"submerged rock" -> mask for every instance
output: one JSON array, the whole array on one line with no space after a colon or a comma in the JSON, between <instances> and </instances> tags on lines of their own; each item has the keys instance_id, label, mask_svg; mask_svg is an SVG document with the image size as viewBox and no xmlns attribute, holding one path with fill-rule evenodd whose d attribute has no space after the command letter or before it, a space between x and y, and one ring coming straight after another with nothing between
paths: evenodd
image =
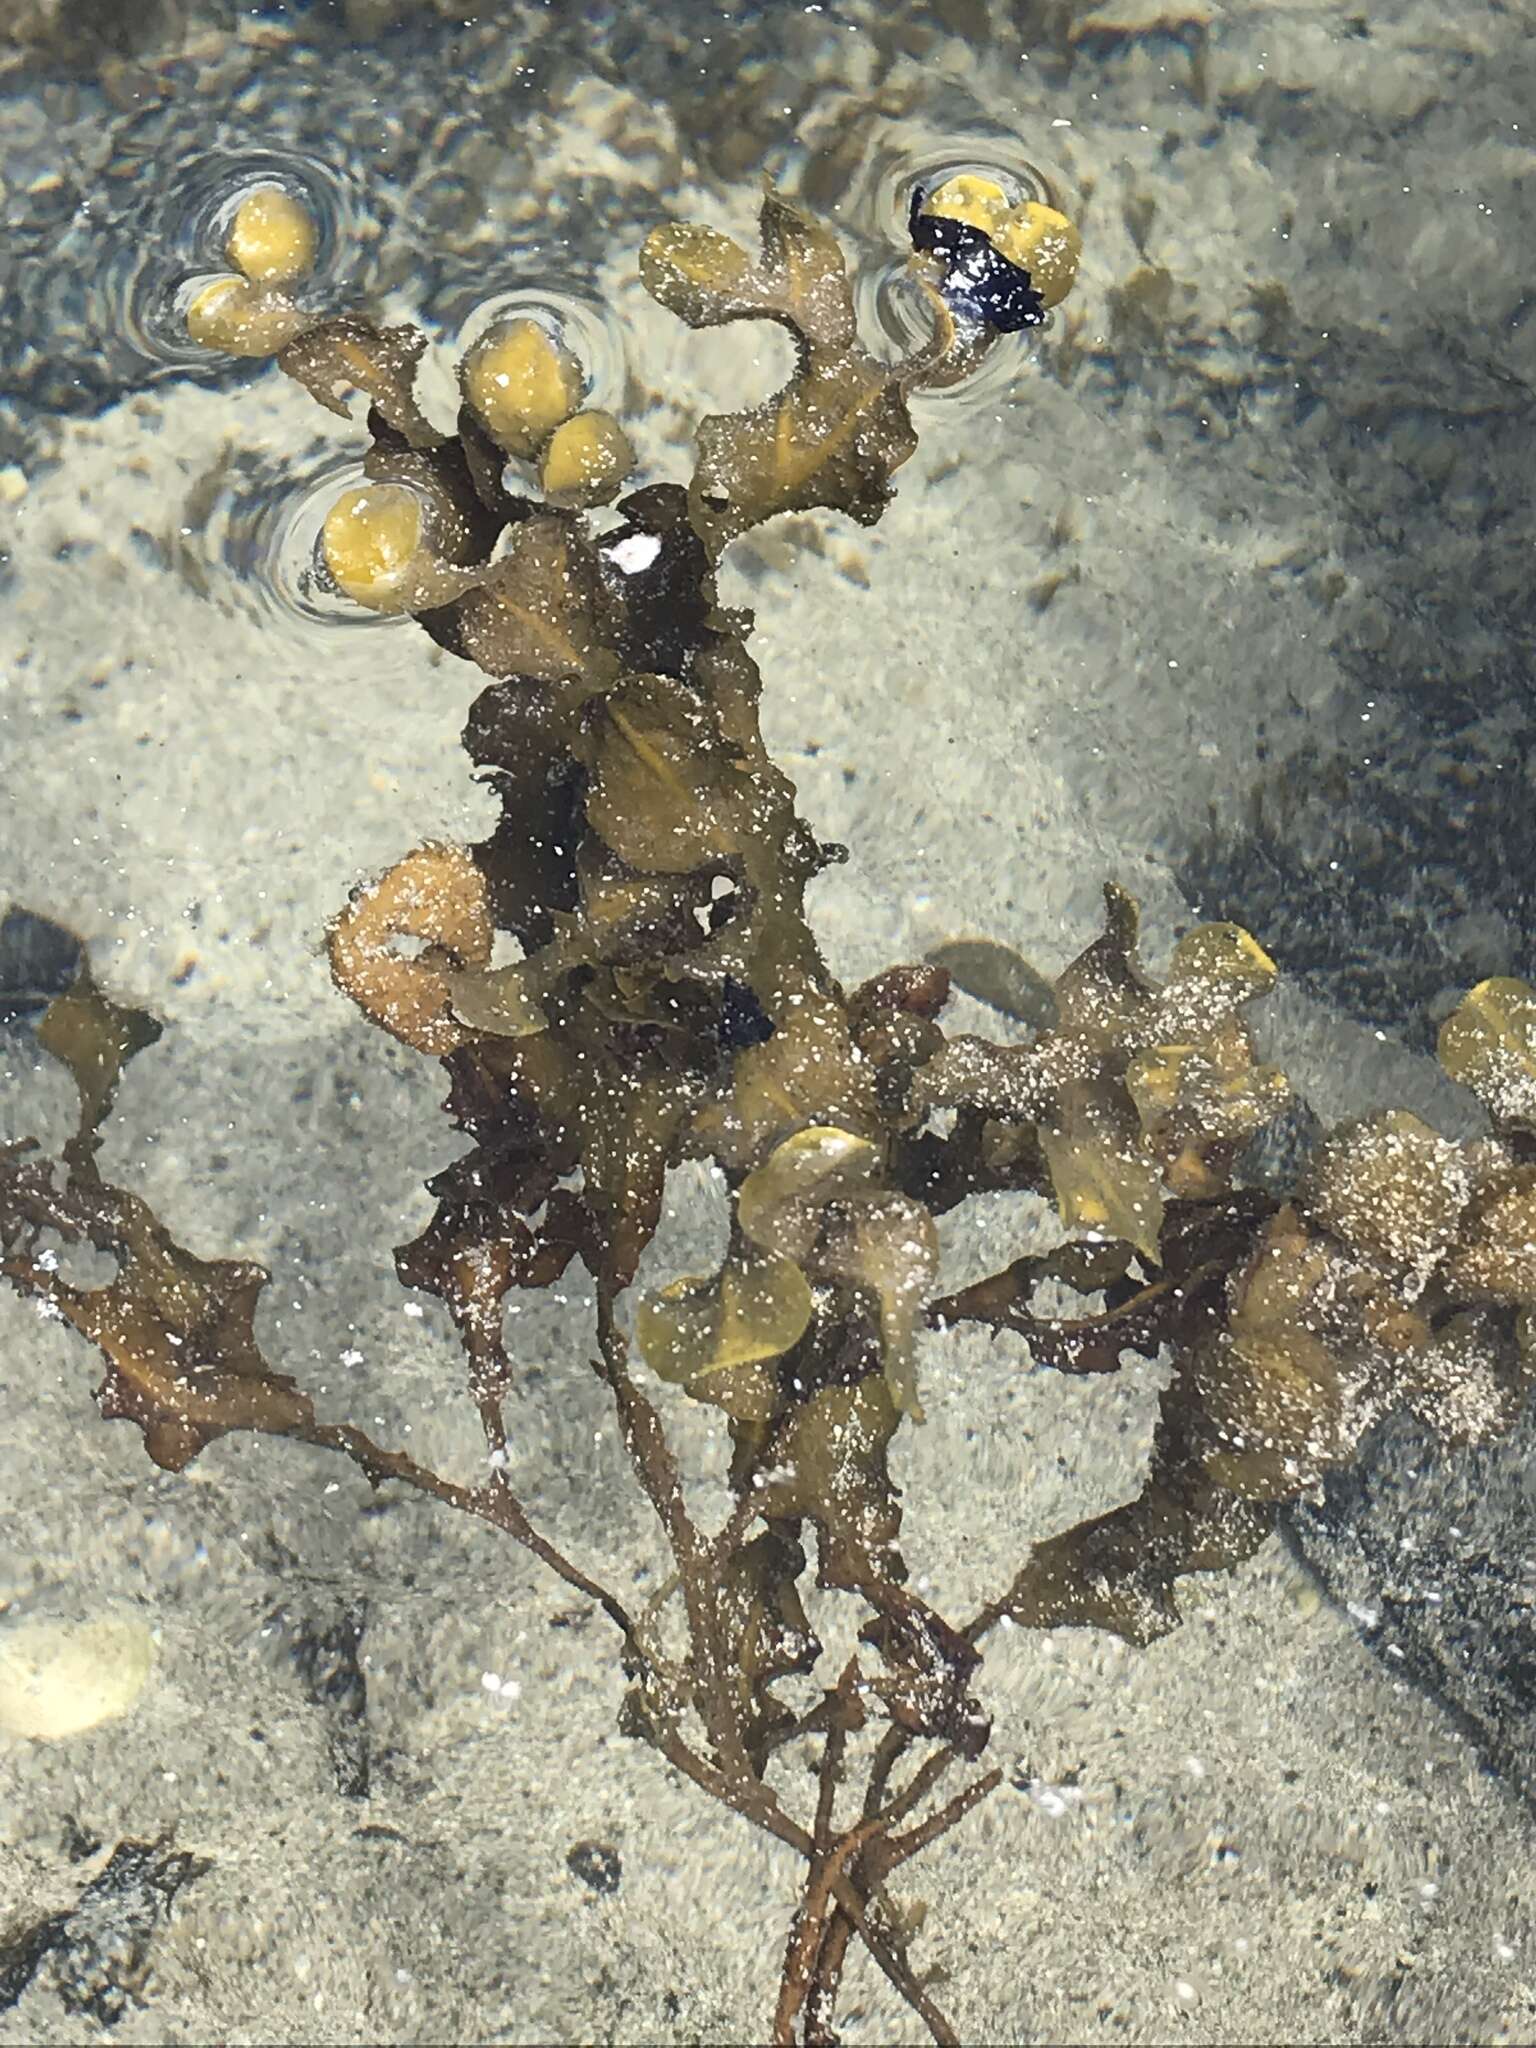
<instances>
[{"instance_id":1,"label":"submerged rock","mask_svg":"<svg viewBox=\"0 0 1536 2048\"><path fill-rule=\"evenodd\" d=\"M1290 1541L1327 1590L1352 1616L1369 1646L1404 1677L1431 1692L1464 1724L1492 1768L1536 1805L1536 1410L1531 1405L1508 1438L1470 1450L1446 1450L1423 1425L1401 1415L1380 1428L1357 1465L1328 1474L1320 1503L1293 1505L1283 1517Z\"/></svg>"}]
</instances>

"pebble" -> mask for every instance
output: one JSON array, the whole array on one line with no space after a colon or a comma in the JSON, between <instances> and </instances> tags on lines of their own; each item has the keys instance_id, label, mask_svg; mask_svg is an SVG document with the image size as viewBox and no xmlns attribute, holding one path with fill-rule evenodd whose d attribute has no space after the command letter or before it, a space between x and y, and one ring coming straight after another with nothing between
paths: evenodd
<instances>
[{"instance_id":1,"label":"pebble","mask_svg":"<svg viewBox=\"0 0 1536 2048\"><path fill-rule=\"evenodd\" d=\"M611 1896L618 1892L622 1879L622 1864L619 1850L608 1843L587 1840L573 1845L566 1855L566 1863L573 1876L601 1896Z\"/></svg>"},{"instance_id":2,"label":"pebble","mask_svg":"<svg viewBox=\"0 0 1536 2048\"><path fill-rule=\"evenodd\" d=\"M13 1736L38 1741L60 1741L127 1714L138 1700L151 1671L154 1653L151 1631L141 1622L124 1618L101 1618L77 1623L30 1619L0 1630L0 1729Z\"/></svg>"}]
</instances>

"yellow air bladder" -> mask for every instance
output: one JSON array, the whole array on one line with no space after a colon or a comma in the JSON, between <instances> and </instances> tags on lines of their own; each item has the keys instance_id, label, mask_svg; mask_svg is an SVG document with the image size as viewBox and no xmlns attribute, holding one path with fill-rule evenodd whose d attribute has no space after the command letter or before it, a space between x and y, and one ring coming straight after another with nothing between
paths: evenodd
<instances>
[{"instance_id":1,"label":"yellow air bladder","mask_svg":"<svg viewBox=\"0 0 1536 2048\"><path fill-rule=\"evenodd\" d=\"M282 186L270 185L255 188L239 204L224 248L228 259L253 285L289 285L308 274L316 260L317 236L314 220L303 204Z\"/></svg>"},{"instance_id":2,"label":"yellow air bladder","mask_svg":"<svg viewBox=\"0 0 1536 2048\"><path fill-rule=\"evenodd\" d=\"M196 292L185 313L188 336L199 345L242 357L261 358L279 353L308 323L286 290L313 268L318 235L312 216L299 200L279 185L265 185L248 192L237 206L225 244L225 255L237 274L215 277Z\"/></svg>"},{"instance_id":3,"label":"yellow air bladder","mask_svg":"<svg viewBox=\"0 0 1536 2048\"><path fill-rule=\"evenodd\" d=\"M924 213L960 221L981 230L1006 260L1027 271L1047 310L1059 304L1073 287L1081 255L1081 235L1069 219L1057 210L1032 199L1012 206L1004 189L993 180L974 174L958 174L941 184L924 202Z\"/></svg>"},{"instance_id":4,"label":"yellow air bladder","mask_svg":"<svg viewBox=\"0 0 1536 2048\"><path fill-rule=\"evenodd\" d=\"M369 609L388 611L402 608L406 582L423 546L423 509L418 495L401 485L367 484L343 492L326 516L319 541L324 565L338 591Z\"/></svg>"},{"instance_id":5,"label":"yellow air bladder","mask_svg":"<svg viewBox=\"0 0 1536 2048\"><path fill-rule=\"evenodd\" d=\"M532 460L546 440L581 406L586 380L577 357L535 320L524 316L493 329L471 348L462 369L464 396L498 444L510 455Z\"/></svg>"},{"instance_id":6,"label":"yellow air bladder","mask_svg":"<svg viewBox=\"0 0 1536 2048\"><path fill-rule=\"evenodd\" d=\"M557 427L544 447L540 463L540 485L546 496L557 504L570 508L590 507L610 501L635 466L635 453L620 423L608 412L593 410L578 413Z\"/></svg>"},{"instance_id":7,"label":"yellow air bladder","mask_svg":"<svg viewBox=\"0 0 1536 2048\"><path fill-rule=\"evenodd\" d=\"M193 298L185 314L188 336L201 346L244 357L261 358L277 354L305 325L304 317L289 299L256 286L242 276L224 276L207 283Z\"/></svg>"}]
</instances>

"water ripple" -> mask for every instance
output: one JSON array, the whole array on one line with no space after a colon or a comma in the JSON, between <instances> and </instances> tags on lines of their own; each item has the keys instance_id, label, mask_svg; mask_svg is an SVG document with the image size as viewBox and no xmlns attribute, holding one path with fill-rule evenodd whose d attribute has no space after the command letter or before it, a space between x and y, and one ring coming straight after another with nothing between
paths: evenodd
<instances>
[{"instance_id":1,"label":"water ripple","mask_svg":"<svg viewBox=\"0 0 1536 2048\"><path fill-rule=\"evenodd\" d=\"M302 201L317 226L316 258L307 293L318 306L344 298L353 261L353 210L348 185L326 161L292 150L213 151L188 165L163 197L155 232L118 246L105 283L117 333L152 371L206 368L209 353L190 340L185 329L185 306L203 282L230 269L223 248L239 202L255 187L277 184Z\"/></svg>"},{"instance_id":2,"label":"water ripple","mask_svg":"<svg viewBox=\"0 0 1536 2048\"><path fill-rule=\"evenodd\" d=\"M1030 155L1016 137L926 130L908 123L886 135L863 159L839 209L839 229L850 231L858 247L852 282L862 331L875 353L892 362L920 347L931 334L931 313L912 266L908 222L913 196L962 173L987 177L1002 187L1012 205L1032 200L1072 212L1064 181ZM914 394L918 403L977 409L1007 401L1017 380L1027 373L1034 352L1028 340L1012 337L991 351L973 377L946 389Z\"/></svg>"},{"instance_id":3,"label":"water ripple","mask_svg":"<svg viewBox=\"0 0 1536 2048\"><path fill-rule=\"evenodd\" d=\"M194 543L201 577L219 600L255 619L289 647L313 653L318 635L342 628L360 632L398 629L403 621L366 610L331 591L316 566L316 550L323 520L340 492L364 481L362 461L321 443L296 465L285 462L280 469L249 456L235 458L214 497Z\"/></svg>"}]
</instances>

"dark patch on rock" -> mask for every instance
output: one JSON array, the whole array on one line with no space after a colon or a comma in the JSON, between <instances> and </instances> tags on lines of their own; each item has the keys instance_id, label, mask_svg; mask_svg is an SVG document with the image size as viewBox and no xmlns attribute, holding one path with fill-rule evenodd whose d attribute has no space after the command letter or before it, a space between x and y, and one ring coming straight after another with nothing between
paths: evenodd
<instances>
[{"instance_id":1,"label":"dark patch on rock","mask_svg":"<svg viewBox=\"0 0 1536 2048\"><path fill-rule=\"evenodd\" d=\"M15 2006L45 1963L51 1961L51 1980L67 2014L87 2016L107 2028L119 2022L141 1991L147 1975L151 1943L181 1889L213 1868L207 1859L167 1849L164 1836L155 1842L120 1841L102 1871L83 1888L74 1907L47 1917L0 1940L0 2012Z\"/></svg>"},{"instance_id":2,"label":"dark patch on rock","mask_svg":"<svg viewBox=\"0 0 1536 2048\"><path fill-rule=\"evenodd\" d=\"M590 1840L577 1843L567 1852L566 1863L573 1876L601 1896L613 1896L618 1892L622 1879L622 1865L619 1851L610 1844Z\"/></svg>"},{"instance_id":3,"label":"dark patch on rock","mask_svg":"<svg viewBox=\"0 0 1536 2048\"><path fill-rule=\"evenodd\" d=\"M353 1601L338 1614L322 1618L296 1615L289 1609L273 1618L287 1635L290 1656L311 1701L326 1715L333 1773L338 1791L346 1798L366 1798L369 1789L370 1763L366 1677L361 1664L361 1643L367 1619L365 1604Z\"/></svg>"},{"instance_id":4,"label":"dark patch on rock","mask_svg":"<svg viewBox=\"0 0 1536 2048\"><path fill-rule=\"evenodd\" d=\"M45 917L21 907L11 907L0 921L0 1027L30 1019L41 1013L53 999L72 986L82 953L81 941L66 928Z\"/></svg>"},{"instance_id":5,"label":"dark patch on rock","mask_svg":"<svg viewBox=\"0 0 1536 2048\"><path fill-rule=\"evenodd\" d=\"M1293 1504L1281 1516L1289 1540L1329 1593L1352 1614L1369 1646L1396 1671L1439 1699L1467 1730L1492 1768L1536 1805L1536 1492L1536 1405L1530 1405L1512 1435L1494 1444L1473 1450L1445 1450L1423 1426L1404 1416L1382 1426L1356 1466L1328 1474L1320 1504Z\"/></svg>"}]
</instances>

